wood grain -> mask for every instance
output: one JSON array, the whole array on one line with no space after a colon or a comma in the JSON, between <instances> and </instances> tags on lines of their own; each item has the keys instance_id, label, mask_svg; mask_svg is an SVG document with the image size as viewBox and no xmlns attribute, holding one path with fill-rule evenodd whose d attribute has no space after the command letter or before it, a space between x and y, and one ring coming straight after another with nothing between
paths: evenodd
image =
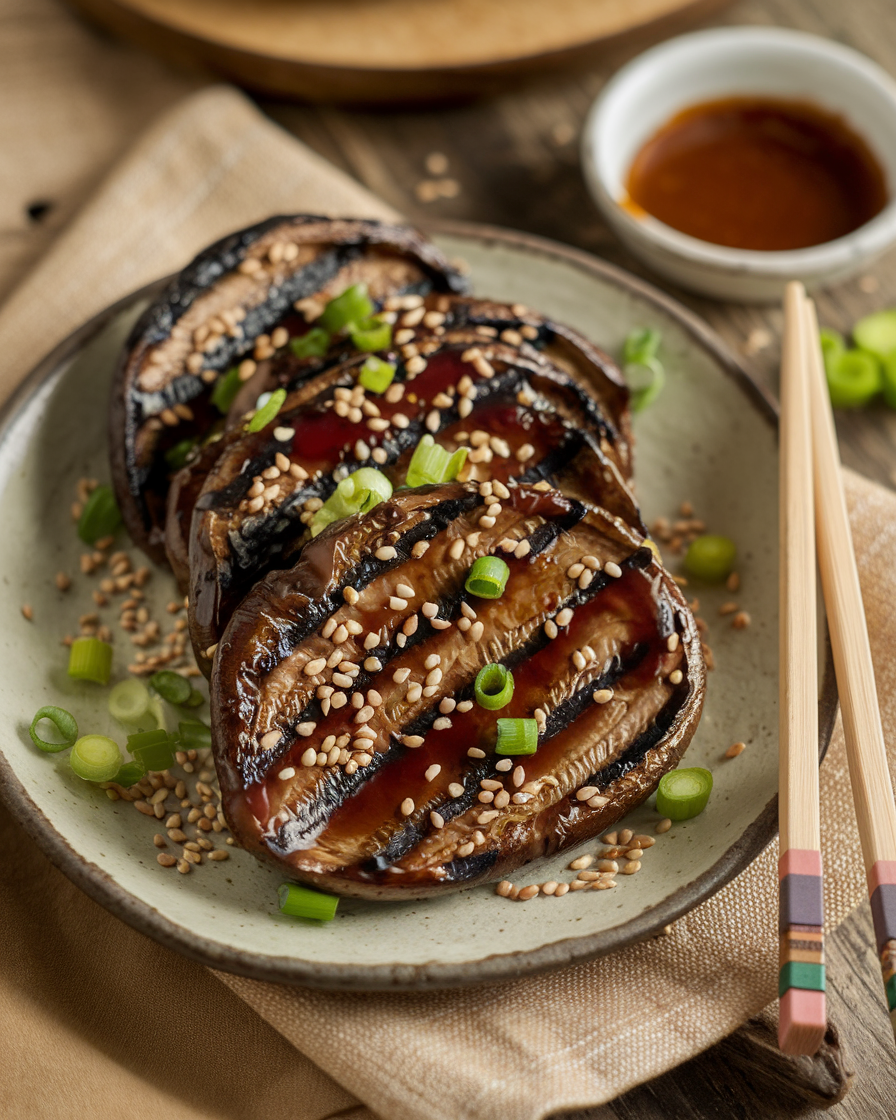
<instances>
[{"instance_id":1,"label":"wood grain","mask_svg":"<svg viewBox=\"0 0 896 1120\"><path fill-rule=\"evenodd\" d=\"M280 0L191 0L68 0L72 7L109 30L178 63L202 67L253 89L315 102L399 102L411 99L444 100L499 91L513 75L585 63L607 42L659 24L669 32L686 16L716 7L726 0L554 0L547 16L543 0L349 0L305 0L301 3L284 3Z\"/></svg>"}]
</instances>

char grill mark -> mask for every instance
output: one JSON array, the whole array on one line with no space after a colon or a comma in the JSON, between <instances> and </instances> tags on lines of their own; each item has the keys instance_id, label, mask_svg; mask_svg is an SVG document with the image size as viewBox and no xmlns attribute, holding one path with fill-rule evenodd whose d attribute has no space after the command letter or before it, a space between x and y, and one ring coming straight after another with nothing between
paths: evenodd
<instances>
[{"instance_id":1,"label":"char grill mark","mask_svg":"<svg viewBox=\"0 0 896 1120\"><path fill-rule=\"evenodd\" d=\"M328 388L313 400L303 394L301 405L285 407L266 431L233 440L220 456L197 503L190 547L193 569L191 622L194 644L200 652L216 641L232 606L264 571L292 562L307 537L300 521L305 503L311 499L327 500L342 472L370 465L384 470L396 485L403 477L413 448L430 426L430 404L382 406L387 418L404 409L406 427L372 435L363 422L355 423L333 416L333 394L352 382L358 359L331 377ZM492 477L550 480L578 497L598 498L610 511L643 530L637 508L615 465L602 454L600 429L591 427L595 406L586 393L564 376L553 375L524 363L499 369L492 378L474 377L476 393L471 412L462 420L456 403L438 410L439 441L451 448L460 445L459 434L493 429L510 451L510 459L490 464ZM275 479L279 493L258 512L249 512L247 493L280 454L301 465L309 480ZM447 347L431 360L433 383L426 391L442 390L475 371L460 359L461 347ZM385 464L369 458L348 460L359 439L384 453ZM513 451L534 441L533 458L518 464ZM295 432L290 444L276 439L272 433L280 427ZM328 425L334 428L323 449L309 455L309 447L319 447ZM422 390L423 376L405 383ZM520 405L518 394L525 393L532 405Z\"/></svg>"},{"instance_id":2,"label":"char grill mark","mask_svg":"<svg viewBox=\"0 0 896 1120\"><path fill-rule=\"evenodd\" d=\"M466 284L437 249L409 228L374 222L298 216L272 219L214 244L186 268L143 315L129 337L113 387L111 424L113 477L125 520L134 539L156 559L162 559L160 534L169 474L163 454L183 439L199 437L221 421L209 398L214 382L230 365L253 352L255 341L286 320L302 326L293 304L323 292L325 300L359 279L369 280L373 297L379 300L397 292L462 291ZM322 364L311 360L297 375L315 373ZM251 275L244 270L250 260L258 263ZM197 333L214 323L205 339ZM201 360L198 369L188 365L195 357Z\"/></svg>"},{"instance_id":3,"label":"char grill mark","mask_svg":"<svg viewBox=\"0 0 896 1120\"><path fill-rule=\"evenodd\" d=\"M382 646L394 654L374 672L357 677L352 689L377 688L383 704L365 718L363 736L372 739L370 764L347 774L342 766L301 768L298 755L339 728L353 728L351 706L319 721L308 737L276 744L276 758L265 754L246 783L232 749L219 761L229 816L253 849L288 866L291 874L341 892L415 897L444 882L461 883L507 871L544 850L550 831L535 823L549 816L562 820L557 844L576 842L585 828L607 827L608 813L575 803L574 790L623 769L621 805L610 804L617 817L645 794L685 747L699 710L701 675L699 640L680 593L638 540L594 510L581 521L570 502L521 486L513 497L543 524L527 523L527 539L576 513L569 525L553 533L541 560L508 558L518 596L484 603L477 613L486 630L472 643L456 629L419 631L404 649ZM243 761L287 709L270 698L270 680L254 671L256 639L246 634L263 602L269 615L291 617L300 599L283 600L285 587L308 582L308 567L320 577L322 566L307 553L292 572L270 575L237 612L222 642L213 683L216 744L244 735ZM506 844L491 823L477 826L478 817L490 809L476 800L481 779L499 777L492 752L494 717L527 714L543 694L547 715L538 754L520 761L541 792L531 805L496 813L512 830ZM491 659L513 665L518 689L507 713L454 712L452 728L432 728L442 699L468 697L476 670ZM577 549L600 546L601 558L621 564L622 577L599 576L590 587L562 589L564 572ZM418 666L411 679L423 678L422 659L439 650L444 674L432 697L411 702L391 681L395 665ZM307 628L290 670L278 686L284 696L290 679L306 687L296 658L312 659L335 647ZM541 623L569 602L578 604L559 639L548 643ZM456 577L446 567L438 540L431 558L432 585L448 589ZM329 621L357 617L367 626L376 602L362 596L355 607L341 606ZM595 645L585 668L570 669L571 644ZM421 787L425 766L438 759L444 770L432 789ZM397 581L417 579L400 555L386 575ZM590 699L595 687L614 687L619 700L604 707ZM489 839L469 856L456 852L479 829ZM238 720L222 695L251 695ZM407 782L415 808L406 819L396 811ZM330 596L350 563L339 547L342 566L324 590ZM492 552L506 530L499 522L482 546ZM678 665L687 670L682 687L670 686L667 674ZM433 496L410 492L388 504L422 503ZM333 527L313 544L318 549L344 534ZM284 782L275 776L284 765L298 767L297 776ZM683 640L675 653L666 648L672 625ZM422 746L406 746L397 737L420 733ZM308 702L292 694L292 722ZM470 742L483 746L485 759L465 755ZM445 795L450 780L462 783L461 797ZM446 824L436 831L428 820L434 808ZM535 575L551 560L551 580ZM365 547L359 536L349 549L375 546L369 536ZM437 601L428 585L417 598ZM561 779L559 792L550 783L555 772ZM581 746L582 731L596 742ZM527 626L519 614L536 614ZM471 492L455 485L441 490ZM319 684L315 676L306 696Z\"/></svg>"}]
</instances>

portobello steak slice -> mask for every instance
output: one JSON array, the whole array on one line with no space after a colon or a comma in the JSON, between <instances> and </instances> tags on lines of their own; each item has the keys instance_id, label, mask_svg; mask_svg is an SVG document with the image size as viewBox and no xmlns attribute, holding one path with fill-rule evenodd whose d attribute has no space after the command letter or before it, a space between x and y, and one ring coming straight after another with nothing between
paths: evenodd
<instances>
[{"instance_id":1,"label":"portobello steak slice","mask_svg":"<svg viewBox=\"0 0 896 1120\"><path fill-rule=\"evenodd\" d=\"M698 630L680 590L640 537L605 512L539 484L504 487L500 501L489 483L455 483L398 492L370 512L335 523L305 547L295 567L267 575L235 610L214 657L211 693L214 752L226 816L238 842L294 878L340 894L385 899L416 898L503 877L529 861L598 834L646 798L685 751L702 711L705 675ZM495 753L497 716L537 720L538 752L506 761ZM499 599L478 599L464 589L474 559L501 555L510 567L506 589ZM513 671L512 700L498 712L481 707L473 699L476 674L494 661Z\"/></svg>"},{"instance_id":2,"label":"portobello steak slice","mask_svg":"<svg viewBox=\"0 0 896 1120\"><path fill-rule=\"evenodd\" d=\"M631 484L632 460L628 389L615 362L574 331L544 319L519 304L512 305L467 297L430 294L424 299L415 295L386 297L382 313L393 322L397 350L380 354L401 363L398 380L409 380L413 375L405 364L424 361L447 342L463 343L472 352L477 348L486 362L494 339L517 349L530 360L540 360L568 375L598 401L598 410L589 409L603 451L611 458L626 481ZM281 347L272 357L261 362L233 401L225 426L231 430L242 426L260 394L280 387L290 390L305 386L305 392L290 398L287 408L294 409L331 382L318 380L322 372L352 357L349 340L337 335L328 354L318 360L313 372L308 358L297 358L288 346ZM188 590L190 521L200 492L222 449L220 429L190 454L184 467L171 479L165 528L166 556L183 592ZM351 448L345 449L351 461Z\"/></svg>"},{"instance_id":3,"label":"portobello steak slice","mask_svg":"<svg viewBox=\"0 0 896 1120\"><path fill-rule=\"evenodd\" d=\"M185 471L172 488L169 506L169 540L176 539L187 511L180 508L182 499L195 502L189 548L189 594L191 635L200 665L208 667L207 649L215 646L234 607L257 579L273 568L290 566L309 537L306 526L316 508L333 492L339 480L360 467L373 466L387 475L396 487L404 481L413 451L423 435L431 432L445 448L471 447L465 477L499 482L548 480L572 496L597 503L643 533L640 514L613 455L618 444L606 438L611 426L594 399L574 379L554 368L541 354L497 341L483 348L471 344L467 331L449 331L422 354L407 358L392 352L398 375L383 395L367 392L357 380L363 354L296 389L275 419L259 432L232 431L220 443L221 450L197 500L186 488L195 476ZM177 568L182 548L169 549Z\"/></svg>"},{"instance_id":4,"label":"portobello steak slice","mask_svg":"<svg viewBox=\"0 0 896 1120\"><path fill-rule=\"evenodd\" d=\"M128 340L113 383L111 410L111 460L118 501L133 540L156 561L164 560L162 529L170 470L165 453L179 452L220 424L220 414L211 401L212 390L224 373L241 362L252 363L242 371L249 377L255 362L268 360L289 337L304 333L327 301L357 282L365 282L375 305L394 293L462 292L466 283L437 248L412 228L371 221L298 215L275 217L234 234L209 247L182 271L139 319ZM309 374L322 368L319 360L304 363Z\"/></svg>"}]
</instances>

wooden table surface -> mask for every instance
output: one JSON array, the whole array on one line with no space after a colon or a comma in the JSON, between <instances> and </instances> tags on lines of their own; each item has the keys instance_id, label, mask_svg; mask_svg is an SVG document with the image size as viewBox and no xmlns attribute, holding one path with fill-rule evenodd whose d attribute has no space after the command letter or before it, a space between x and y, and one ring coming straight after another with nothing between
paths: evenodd
<instances>
[{"instance_id":1,"label":"wooden table surface","mask_svg":"<svg viewBox=\"0 0 896 1120\"><path fill-rule=\"evenodd\" d=\"M440 218L476 220L532 232L580 247L657 282L710 322L762 384L775 392L782 315L779 310L718 303L688 295L653 277L617 243L586 193L579 165L578 138L585 112L609 75L652 40L649 36L615 49L587 71L539 80L490 101L437 110L369 112L263 103L264 109L291 131L417 222ZM767 1050L761 1024L672 1072L587 1115L587 1120L673 1120L708 1119L770 1120L821 1115L804 1094L789 1091L802 1077L822 1095L841 1092L843 1065L855 1073L849 1092L825 1114L837 1120L871 1120L896 1116L896 1050L883 1004L879 965L872 949L870 910L866 903L829 938L829 1008L846 1050L840 1067L832 1053L826 1062L779 1068L773 1047ZM896 76L896 3L892 0L741 0L726 7L703 24L773 24L799 28L834 38L862 50ZM896 412L883 408L837 417L844 463L896 489ZM892 252L860 278L819 296L822 323L846 331L859 315L882 306L896 306L896 254ZM445 195L428 202L437 179L447 180ZM447 158L447 171L440 170L432 152Z\"/></svg>"}]
</instances>

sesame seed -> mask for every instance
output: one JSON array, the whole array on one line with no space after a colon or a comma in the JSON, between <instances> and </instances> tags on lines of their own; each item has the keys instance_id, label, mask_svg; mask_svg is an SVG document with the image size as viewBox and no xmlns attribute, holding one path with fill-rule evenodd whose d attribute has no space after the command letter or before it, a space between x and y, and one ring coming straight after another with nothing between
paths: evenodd
<instances>
[{"instance_id":1,"label":"sesame seed","mask_svg":"<svg viewBox=\"0 0 896 1120\"><path fill-rule=\"evenodd\" d=\"M423 686L417 682L413 682L408 688L406 694L406 698L409 703L415 703L419 701L423 694Z\"/></svg>"},{"instance_id":2,"label":"sesame seed","mask_svg":"<svg viewBox=\"0 0 896 1120\"><path fill-rule=\"evenodd\" d=\"M411 555L415 558L419 559L425 554L429 547L429 542L425 540L417 541L412 549Z\"/></svg>"},{"instance_id":3,"label":"sesame seed","mask_svg":"<svg viewBox=\"0 0 896 1120\"><path fill-rule=\"evenodd\" d=\"M343 591L343 599L350 605L356 605L360 597L358 592L352 586L347 586Z\"/></svg>"},{"instance_id":4,"label":"sesame seed","mask_svg":"<svg viewBox=\"0 0 896 1120\"><path fill-rule=\"evenodd\" d=\"M526 901L534 897L539 893L540 889L538 885L533 884L522 889L518 896L519 900Z\"/></svg>"},{"instance_id":5,"label":"sesame seed","mask_svg":"<svg viewBox=\"0 0 896 1120\"><path fill-rule=\"evenodd\" d=\"M596 690L592 695L592 697L595 703L602 704L608 703L613 697L614 693L612 689L605 688Z\"/></svg>"},{"instance_id":6,"label":"sesame seed","mask_svg":"<svg viewBox=\"0 0 896 1120\"><path fill-rule=\"evenodd\" d=\"M343 624L337 627L332 636L334 645L339 645L346 641L348 635L348 631L346 626Z\"/></svg>"},{"instance_id":7,"label":"sesame seed","mask_svg":"<svg viewBox=\"0 0 896 1120\"><path fill-rule=\"evenodd\" d=\"M575 859L568 865L569 869L579 871L590 867L594 860L592 855L586 854Z\"/></svg>"},{"instance_id":8,"label":"sesame seed","mask_svg":"<svg viewBox=\"0 0 896 1120\"><path fill-rule=\"evenodd\" d=\"M557 627L567 627L572 620L573 616L573 609L568 608L564 608L556 615L555 620Z\"/></svg>"},{"instance_id":9,"label":"sesame seed","mask_svg":"<svg viewBox=\"0 0 896 1120\"><path fill-rule=\"evenodd\" d=\"M399 583L396 587L396 594L409 600L415 596L415 592L412 586L405 583Z\"/></svg>"},{"instance_id":10,"label":"sesame seed","mask_svg":"<svg viewBox=\"0 0 896 1120\"><path fill-rule=\"evenodd\" d=\"M577 583L579 588L583 590L587 589L593 581L593 574L590 570L586 569L579 575Z\"/></svg>"},{"instance_id":11,"label":"sesame seed","mask_svg":"<svg viewBox=\"0 0 896 1120\"><path fill-rule=\"evenodd\" d=\"M448 787L448 793L453 798L458 798L464 793L464 786L455 782L451 782Z\"/></svg>"},{"instance_id":12,"label":"sesame seed","mask_svg":"<svg viewBox=\"0 0 896 1120\"><path fill-rule=\"evenodd\" d=\"M351 677L343 673L334 672L332 679L333 679L334 684L341 688L350 688L353 682Z\"/></svg>"},{"instance_id":13,"label":"sesame seed","mask_svg":"<svg viewBox=\"0 0 896 1120\"><path fill-rule=\"evenodd\" d=\"M437 811L432 811L430 814L430 821L436 829L440 829L444 827L444 818Z\"/></svg>"},{"instance_id":14,"label":"sesame seed","mask_svg":"<svg viewBox=\"0 0 896 1120\"><path fill-rule=\"evenodd\" d=\"M403 634L407 636L411 636L417 631L419 623L418 615L416 613L407 618L402 627Z\"/></svg>"},{"instance_id":15,"label":"sesame seed","mask_svg":"<svg viewBox=\"0 0 896 1120\"><path fill-rule=\"evenodd\" d=\"M587 801L596 794L599 793L599 789L594 786L586 786L579 789L576 794L577 801Z\"/></svg>"},{"instance_id":16,"label":"sesame seed","mask_svg":"<svg viewBox=\"0 0 896 1120\"><path fill-rule=\"evenodd\" d=\"M369 672L379 672L382 668L382 664L378 658L372 656L365 659L363 663L364 669Z\"/></svg>"},{"instance_id":17,"label":"sesame seed","mask_svg":"<svg viewBox=\"0 0 896 1120\"><path fill-rule=\"evenodd\" d=\"M465 542L461 537L453 541L449 549L449 556L453 559L457 560L462 556L466 546Z\"/></svg>"},{"instance_id":18,"label":"sesame seed","mask_svg":"<svg viewBox=\"0 0 896 1120\"><path fill-rule=\"evenodd\" d=\"M745 750L746 746L745 742L736 742L725 751L725 758L732 759L738 756Z\"/></svg>"},{"instance_id":19,"label":"sesame seed","mask_svg":"<svg viewBox=\"0 0 896 1120\"><path fill-rule=\"evenodd\" d=\"M467 750L467 755L472 758L485 758L485 752L479 748L472 747Z\"/></svg>"},{"instance_id":20,"label":"sesame seed","mask_svg":"<svg viewBox=\"0 0 896 1120\"><path fill-rule=\"evenodd\" d=\"M278 778L285 781L294 777L296 773L295 767L286 767L278 773Z\"/></svg>"},{"instance_id":21,"label":"sesame seed","mask_svg":"<svg viewBox=\"0 0 896 1120\"><path fill-rule=\"evenodd\" d=\"M513 795L512 798L513 803L518 805L525 804L531 800L532 795L528 793L524 793L518 792Z\"/></svg>"},{"instance_id":22,"label":"sesame seed","mask_svg":"<svg viewBox=\"0 0 896 1120\"><path fill-rule=\"evenodd\" d=\"M433 764L427 768L424 775L426 781L433 781L441 771L441 766L438 764Z\"/></svg>"},{"instance_id":23,"label":"sesame seed","mask_svg":"<svg viewBox=\"0 0 896 1120\"><path fill-rule=\"evenodd\" d=\"M394 671L392 678L395 683L403 683L411 675L411 669L407 667L402 667Z\"/></svg>"},{"instance_id":24,"label":"sesame seed","mask_svg":"<svg viewBox=\"0 0 896 1120\"><path fill-rule=\"evenodd\" d=\"M500 772L507 772L512 768L513 764L512 759L506 757L497 763L495 769Z\"/></svg>"},{"instance_id":25,"label":"sesame seed","mask_svg":"<svg viewBox=\"0 0 896 1120\"><path fill-rule=\"evenodd\" d=\"M582 557L582 563L588 568L595 571L600 570L600 561L596 556L589 554Z\"/></svg>"},{"instance_id":26,"label":"sesame seed","mask_svg":"<svg viewBox=\"0 0 896 1120\"><path fill-rule=\"evenodd\" d=\"M613 578L620 578L622 574L622 570L619 565L612 561L608 561L604 566L604 570L607 575Z\"/></svg>"},{"instance_id":27,"label":"sesame seed","mask_svg":"<svg viewBox=\"0 0 896 1120\"><path fill-rule=\"evenodd\" d=\"M487 790L477 793L477 798L480 803L489 804L494 800L495 794Z\"/></svg>"},{"instance_id":28,"label":"sesame seed","mask_svg":"<svg viewBox=\"0 0 896 1120\"><path fill-rule=\"evenodd\" d=\"M471 625L469 633L470 637L474 642L478 641L482 638L484 631L484 625L481 621L477 621Z\"/></svg>"},{"instance_id":29,"label":"sesame seed","mask_svg":"<svg viewBox=\"0 0 896 1120\"><path fill-rule=\"evenodd\" d=\"M541 890L544 895L550 896L555 894L559 885L556 881L550 880L541 885Z\"/></svg>"},{"instance_id":30,"label":"sesame seed","mask_svg":"<svg viewBox=\"0 0 896 1120\"><path fill-rule=\"evenodd\" d=\"M521 765L517 765L513 770L512 779L513 785L518 788L523 785L525 778L525 770Z\"/></svg>"},{"instance_id":31,"label":"sesame seed","mask_svg":"<svg viewBox=\"0 0 896 1120\"><path fill-rule=\"evenodd\" d=\"M732 629L741 630L748 628L751 622L751 618L748 612L744 611L739 611L733 616L732 623Z\"/></svg>"},{"instance_id":32,"label":"sesame seed","mask_svg":"<svg viewBox=\"0 0 896 1120\"><path fill-rule=\"evenodd\" d=\"M466 700L458 703L457 706L457 711L460 713L464 713L472 709L473 705L473 700Z\"/></svg>"},{"instance_id":33,"label":"sesame seed","mask_svg":"<svg viewBox=\"0 0 896 1120\"><path fill-rule=\"evenodd\" d=\"M682 682L683 678L683 674L681 670L677 669L669 673L669 680L671 684L676 685Z\"/></svg>"},{"instance_id":34,"label":"sesame seed","mask_svg":"<svg viewBox=\"0 0 896 1120\"><path fill-rule=\"evenodd\" d=\"M552 640L556 638L558 634L558 629L556 624L552 619L548 619L544 625L544 632L547 637Z\"/></svg>"},{"instance_id":35,"label":"sesame seed","mask_svg":"<svg viewBox=\"0 0 896 1120\"><path fill-rule=\"evenodd\" d=\"M609 803L609 798L598 794L588 800L586 804L591 808L599 808Z\"/></svg>"},{"instance_id":36,"label":"sesame seed","mask_svg":"<svg viewBox=\"0 0 896 1120\"><path fill-rule=\"evenodd\" d=\"M308 721L299 723L296 730L300 737L309 737L314 731L316 727L316 723L312 721Z\"/></svg>"},{"instance_id":37,"label":"sesame seed","mask_svg":"<svg viewBox=\"0 0 896 1120\"><path fill-rule=\"evenodd\" d=\"M485 811L480 812L477 819L478 823L486 825L490 823L497 818L501 814L495 809L489 809Z\"/></svg>"},{"instance_id":38,"label":"sesame seed","mask_svg":"<svg viewBox=\"0 0 896 1120\"><path fill-rule=\"evenodd\" d=\"M586 663L585 657L583 655L580 650L575 650L572 655L572 660L575 667L578 671L584 670Z\"/></svg>"},{"instance_id":39,"label":"sesame seed","mask_svg":"<svg viewBox=\"0 0 896 1120\"><path fill-rule=\"evenodd\" d=\"M317 757L317 753L311 746L301 755L301 765L307 767L312 766L316 764Z\"/></svg>"},{"instance_id":40,"label":"sesame seed","mask_svg":"<svg viewBox=\"0 0 896 1120\"><path fill-rule=\"evenodd\" d=\"M668 652L673 652L678 648L680 641L679 633L674 633L668 637L666 644Z\"/></svg>"},{"instance_id":41,"label":"sesame seed","mask_svg":"<svg viewBox=\"0 0 896 1120\"><path fill-rule=\"evenodd\" d=\"M495 525L496 517L486 514L479 518L479 525L484 528L489 529Z\"/></svg>"},{"instance_id":42,"label":"sesame seed","mask_svg":"<svg viewBox=\"0 0 896 1120\"><path fill-rule=\"evenodd\" d=\"M408 605L408 600L394 595L389 597L389 608L394 611L398 611L406 609Z\"/></svg>"},{"instance_id":43,"label":"sesame seed","mask_svg":"<svg viewBox=\"0 0 896 1120\"><path fill-rule=\"evenodd\" d=\"M419 748L424 742L424 737L417 735L405 735L401 737L401 742L406 746L413 749Z\"/></svg>"},{"instance_id":44,"label":"sesame seed","mask_svg":"<svg viewBox=\"0 0 896 1120\"><path fill-rule=\"evenodd\" d=\"M319 674L326 668L326 658L315 658L306 662L303 670L305 675L312 676Z\"/></svg>"},{"instance_id":45,"label":"sesame seed","mask_svg":"<svg viewBox=\"0 0 896 1120\"><path fill-rule=\"evenodd\" d=\"M502 897L508 897L513 889L513 884L509 881L505 880L496 885L496 893Z\"/></svg>"},{"instance_id":46,"label":"sesame seed","mask_svg":"<svg viewBox=\"0 0 896 1120\"><path fill-rule=\"evenodd\" d=\"M277 728L268 732L261 738L260 743L262 749L269 750L276 746L281 737L281 733Z\"/></svg>"},{"instance_id":47,"label":"sesame seed","mask_svg":"<svg viewBox=\"0 0 896 1120\"><path fill-rule=\"evenodd\" d=\"M441 668L435 666L427 675L425 682L427 686L436 685L441 682L443 675Z\"/></svg>"},{"instance_id":48,"label":"sesame seed","mask_svg":"<svg viewBox=\"0 0 896 1120\"><path fill-rule=\"evenodd\" d=\"M514 556L518 559L522 559L529 555L531 551L531 544L529 540L524 540L519 542L514 551Z\"/></svg>"},{"instance_id":49,"label":"sesame seed","mask_svg":"<svg viewBox=\"0 0 896 1120\"><path fill-rule=\"evenodd\" d=\"M484 789L489 790L494 792L503 788L501 782L494 779L484 779L480 781L480 786Z\"/></svg>"}]
</instances>

